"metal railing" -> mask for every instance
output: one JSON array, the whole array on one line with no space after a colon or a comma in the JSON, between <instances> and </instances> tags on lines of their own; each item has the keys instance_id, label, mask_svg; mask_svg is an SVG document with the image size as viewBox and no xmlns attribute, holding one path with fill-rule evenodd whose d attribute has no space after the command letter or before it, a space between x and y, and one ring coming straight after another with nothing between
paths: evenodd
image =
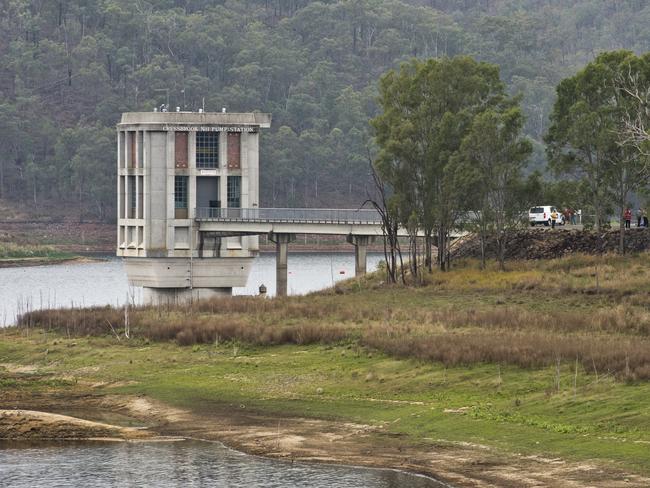
<instances>
[{"instance_id":1,"label":"metal railing","mask_svg":"<svg viewBox=\"0 0 650 488\"><path fill-rule=\"evenodd\" d=\"M226 208L196 207L195 220L232 221L257 222L321 223L338 223L381 224L381 215L374 209L329 209L313 208L309 209L291 208Z\"/></svg>"}]
</instances>

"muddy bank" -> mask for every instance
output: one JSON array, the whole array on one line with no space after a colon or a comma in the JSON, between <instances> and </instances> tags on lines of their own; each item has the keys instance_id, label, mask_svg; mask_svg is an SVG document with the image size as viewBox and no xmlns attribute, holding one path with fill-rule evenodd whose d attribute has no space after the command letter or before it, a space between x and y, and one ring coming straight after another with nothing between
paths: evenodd
<instances>
[{"instance_id":1,"label":"muddy bank","mask_svg":"<svg viewBox=\"0 0 650 488\"><path fill-rule=\"evenodd\" d=\"M70 416L39 411L18 409L14 410L0 410L0 439L13 441L60 440L100 440L105 441L148 440L161 439L156 433L141 428L125 427L77 418Z\"/></svg>"},{"instance_id":2,"label":"muddy bank","mask_svg":"<svg viewBox=\"0 0 650 488\"><path fill-rule=\"evenodd\" d=\"M288 460L332 463L373 467L392 468L429 475L458 487L650 487L650 478L627 474L595 463L580 463L530 456L506 455L481 444L455 443L431 439L419 443L395 433L384 432L381 426L273 415L250 411L246 405L214 404L199 411L180 410L143 397L88 395L71 395L64 397L60 395L37 395L22 399L14 397L13 402L32 408L67 411L74 408L80 417L96 418L106 411L117 412L149 425L147 430L119 427L95 421L86 421L60 415L8 410L0 414L0 436L12 434L12 438L33 439L60 438L107 438L125 440L148 440L154 431L160 435L220 441L230 447L252 454Z\"/></svg>"}]
</instances>

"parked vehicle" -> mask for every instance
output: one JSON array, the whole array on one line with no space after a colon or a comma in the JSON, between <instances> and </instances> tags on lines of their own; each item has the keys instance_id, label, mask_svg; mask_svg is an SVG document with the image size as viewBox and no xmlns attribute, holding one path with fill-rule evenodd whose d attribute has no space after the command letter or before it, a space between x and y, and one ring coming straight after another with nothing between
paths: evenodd
<instances>
[{"instance_id":1,"label":"parked vehicle","mask_svg":"<svg viewBox=\"0 0 650 488\"><path fill-rule=\"evenodd\" d=\"M542 224L546 226L551 226L551 215L554 211L558 214L556 221L557 225L565 225L565 218L563 214L556 207L552 206L537 206L529 208L529 221L531 226Z\"/></svg>"}]
</instances>

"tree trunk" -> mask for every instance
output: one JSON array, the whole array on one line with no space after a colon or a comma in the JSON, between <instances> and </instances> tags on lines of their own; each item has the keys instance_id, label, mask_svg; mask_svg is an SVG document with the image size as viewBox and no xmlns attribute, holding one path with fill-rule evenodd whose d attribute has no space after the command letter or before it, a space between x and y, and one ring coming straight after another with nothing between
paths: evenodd
<instances>
[{"instance_id":1,"label":"tree trunk","mask_svg":"<svg viewBox=\"0 0 650 488\"><path fill-rule=\"evenodd\" d=\"M486 267L486 237L485 232L481 229L479 239L480 245L481 261L480 266L483 271Z\"/></svg>"},{"instance_id":2,"label":"tree trunk","mask_svg":"<svg viewBox=\"0 0 650 488\"><path fill-rule=\"evenodd\" d=\"M500 271L505 271L505 252L506 246L505 239L505 235L500 235L497 239L498 257L499 267Z\"/></svg>"},{"instance_id":3,"label":"tree trunk","mask_svg":"<svg viewBox=\"0 0 650 488\"><path fill-rule=\"evenodd\" d=\"M625 254L625 230L626 222L624 217L625 207L624 205L621 205L620 221L619 242L619 252L621 255Z\"/></svg>"},{"instance_id":4,"label":"tree trunk","mask_svg":"<svg viewBox=\"0 0 650 488\"><path fill-rule=\"evenodd\" d=\"M410 241L409 246L409 255L410 267L413 280L414 284L416 282L418 277L417 260L417 230L409 236Z\"/></svg>"},{"instance_id":5,"label":"tree trunk","mask_svg":"<svg viewBox=\"0 0 650 488\"><path fill-rule=\"evenodd\" d=\"M0 157L0 199L4 198L5 194L5 163L4 158Z\"/></svg>"},{"instance_id":6,"label":"tree trunk","mask_svg":"<svg viewBox=\"0 0 650 488\"><path fill-rule=\"evenodd\" d=\"M440 271L446 271L446 249L447 245L446 238L446 232L443 226L441 226L438 231L438 263Z\"/></svg>"},{"instance_id":7,"label":"tree trunk","mask_svg":"<svg viewBox=\"0 0 650 488\"><path fill-rule=\"evenodd\" d=\"M425 234L425 265L427 269L431 274L432 271L432 250L431 252L432 245L432 241L431 230L427 230Z\"/></svg>"},{"instance_id":8,"label":"tree trunk","mask_svg":"<svg viewBox=\"0 0 650 488\"><path fill-rule=\"evenodd\" d=\"M619 252L621 255L625 254L625 227L626 225L625 216L627 193L625 188L626 186L626 179L627 173L626 168L623 168L621 176L620 184L619 188L620 204L620 217L619 248Z\"/></svg>"}]
</instances>

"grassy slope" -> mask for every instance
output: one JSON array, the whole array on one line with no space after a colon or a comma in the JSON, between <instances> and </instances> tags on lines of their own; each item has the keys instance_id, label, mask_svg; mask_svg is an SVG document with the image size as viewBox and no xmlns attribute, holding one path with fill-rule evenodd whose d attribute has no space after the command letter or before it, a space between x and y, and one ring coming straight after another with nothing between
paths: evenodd
<instances>
[{"instance_id":1,"label":"grassy slope","mask_svg":"<svg viewBox=\"0 0 650 488\"><path fill-rule=\"evenodd\" d=\"M53 333L9 331L0 334L0 363L35 364L54 378L67 376L75 381L54 381L41 378L34 383L21 376L0 371L0 384L4 388L46 389L52 387L74 389L93 382L136 382L104 389L108 392L145 394L177 406L201 410L224 404L277 413L342 419L381 425L388 431L406 434L411 443L436 444L447 442L475 442L511 452L561 456L572 459L598 459L646 474L650 473L650 382L614 380L616 371L600 371L598 376L579 363L574 391L575 360L561 360L559 376L555 364L526 369L511 365L479 364L446 367L441 364L408 359L395 359L359 345L353 338L333 345L252 346L235 343L186 346L133 339L128 343L107 336L66 339ZM622 306L620 330L585 330L580 333L603 336L614 343L620 340L645 340L650 269L650 256L631 258L580 258L533 264L515 264L509 273L480 272L470 266L445 275L434 274L430 286L414 289L377 287L372 280L359 283L351 281L336 293L293 299L296 304L308 299L314 307L330 307L335 318L324 316L316 321L342 323L352 328L365 328L364 309L373 323L378 321L371 310L391 310L385 321L394 325L415 324L430 312L442 308L492 310L507 306L543 313L566 310L594 317ZM308 319L289 313L267 312L255 320L297 325ZM436 324L436 334L471 334L471 324L466 329ZM600 294L591 295L597 274ZM494 334L506 333L507 325L501 330L495 327ZM633 311L632 325L624 320Z\"/></svg>"},{"instance_id":2,"label":"grassy slope","mask_svg":"<svg viewBox=\"0 0 650 488\"><path fill-rule=\"evenodd\" d=\"M412 441L435 444L444 441L475 442L514 452L554 455L577 459L595 458L620 462L624 466L647 473L650 459L647 443L650 439L650 384L628 385L607 380L596 383L592 377L579 374L577 394L573 396L572 371L563 370L561 392L548 395L555 376L555 370L529 371L485 365L468 368L449 368L406 360L397 360L341 346L279 346L271 348L240 348L235 358L232 346L179 347L169 344L130 346L115 345L113 341L98 339L78 339L74 350L65 347L71 340L56 339L60 344L53 346L53 337L35 336L27 340L5 335L0 343L0 357L4 361L39 364L63 380L40 378L34 383L12 377L0 383L2 388L57 389L75 389L82 383L100 381L114 382L133 381L138 382L105 391L149 395L170 404L195 410L209 410L211 405L230 404L269 412L351 420L363 423L384 424L387 430L407 434ZM444 409L460 409L470 407L463 413L446 413ZM99 366L98 372L89 368Z\"/></svg>"}]
</instances>

